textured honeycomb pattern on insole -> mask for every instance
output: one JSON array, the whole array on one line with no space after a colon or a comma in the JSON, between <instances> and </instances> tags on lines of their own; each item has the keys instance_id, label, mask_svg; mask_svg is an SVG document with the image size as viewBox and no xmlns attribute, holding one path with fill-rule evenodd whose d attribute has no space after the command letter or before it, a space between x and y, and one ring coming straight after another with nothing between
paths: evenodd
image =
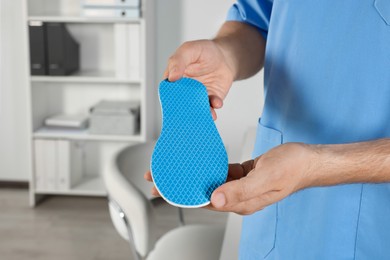
<instances>
[{"instance_id":1,"label":"textured honeycomb pattern on insole","mask_svg":"<svg viewBox=\"0 0 390 260\"><path fill-rule=\"evenodd\" d=\"M153 152L151 162L151 169L153 180L162 197L171 204L182 207L200 207L209 204L212 192L226 181L228 166L228 157L223 143L211 115L208 96L205 86L198 81L188 78L183 78L175 82L161 81L159 88L159 94L162 111L162 130Z\"/></svg>"}]
</instances>

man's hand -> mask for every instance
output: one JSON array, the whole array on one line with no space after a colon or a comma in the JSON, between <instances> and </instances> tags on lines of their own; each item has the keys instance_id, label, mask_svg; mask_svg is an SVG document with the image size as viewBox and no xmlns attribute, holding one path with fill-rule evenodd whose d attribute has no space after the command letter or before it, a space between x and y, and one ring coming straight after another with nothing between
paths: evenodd
<instances>
[{"instance_id":1,"label":"man's hand","mask_svg":"<svg viewBox=\"0 0 390 260\"><path fill-rule=\"evenodd\" d=\"M247 161L241 164L230 164L228 172L227 182L215 190L211 198L211 204L205 208L220 211L227 211L245 215L253 213L263 208L280 200L294 192L306 187L308 183L306 178L316 165L316 153L313 147L299 143L288 143L275 148L254 160ZM151 173L147 172L144 177L147 181L152 181ZM152 195L159 196L155 186L152 190Z\"/></svg>"},{"instance_id":2,"label":"man's hand","mask_svg":"<svg viewBox=\"0 0 390 260\"><path fill-rule=\"evenodd\" d=\"M206 87L209 95L212 114L214 119L216 119L215 109L223 107L223 102L231 87L233 80L244 79L256 74L263 67L265 47L265 41L257 29L245 23L228 21L224 23L217 35L213 40L202 40L187 42L180 46L170 58L166 69L164 73L164 78L168 78L169 81L175 81L183 77L191 77L203 83Z\"/></svg>"},{"instance_id":3,"label":"man's hand","mask_svg":"<svg viewBox=\"0 0 390 260\"><path fill-rule=\"evenodd\" d=\"M235 163L237 164L230 164L228 170L227 182L231 181L238 180L244 177L253 169L254 161L255 160L250 160L241 164ZM145 173L144 178L148 181L152 182L152 180L151 172L149 171ZM160 195L155 187L153 187L151 191L152 195L156 196L160 196Z\"/></svg>"},{"instance_id":4,"label":"man's hand","mask_svg":"<svg viewBox=\"0 0 390 260\"><path fill-rule=\"evenodd\" d=\"M217 43L211 40L200 40L198 41L186 42L178 48L174 54L170 57L166 71L164 73L164 78L168 78L169 81L175 81L183 77L189 77L197 80L203 83L206 87L208 92L213 119L216 119L215 109L221 108L224 100L233 82L233 72L224 55Z\"/></svg>"},{"instance_id":5,"label":"man's hand","mask_svg":"<svg viewBox=\"0 0 390 260\"><path fill-rule=\"evenodd\" d=\"M272 204L301 189L305 188L308 184L308 176L316 166L316 159L317 155L312 146L299 143L287 143L270 150L270 151L255 159L252 168L245 177L226 183L215 190L212 195L211 200L211 204L206 207L213 210L233 212L244 215L251 214L262 209L267 206Z\"/></svg>"},{"instance_id":6,"label":"man's hand","mask_svg":"<svg viewBox=\"0 0 390 260\"><path fill-rule=\"evenodd\" d=\"M208 208L219 211L230 211L245 215L253 213L284 198L293 193L304 188L356 183L377 183L390 182L390 138L372 141L346 144L318 145L308 145L300 143L287 143L274 148L256 159L252 170L243 178L225 184L216 189L212 195L211 204Z\"/></svg>"}]
</instances>

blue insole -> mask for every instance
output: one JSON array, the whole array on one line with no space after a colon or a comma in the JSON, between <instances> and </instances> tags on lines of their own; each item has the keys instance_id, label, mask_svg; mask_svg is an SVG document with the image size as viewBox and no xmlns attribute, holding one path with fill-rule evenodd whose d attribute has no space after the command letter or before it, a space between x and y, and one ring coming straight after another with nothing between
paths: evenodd
<instances>
[{"instance_id":1,"label":"blue insole","mask_svg":"<svg viewBox=\"0 0 390 260\"><path fill-rule=\"evenodd\" d=\"M228 157L223 143L211 115L208 94L205 86L196 80L188 78L183 78L175 82L161 81L159 88L159 94L162 112L162 130L153 152L151 162L151 170L154 183L161 196L170 204L181 207L201 207L209 204L212 192L226 181L228 169Z\"/></svg>"}]
</instances>

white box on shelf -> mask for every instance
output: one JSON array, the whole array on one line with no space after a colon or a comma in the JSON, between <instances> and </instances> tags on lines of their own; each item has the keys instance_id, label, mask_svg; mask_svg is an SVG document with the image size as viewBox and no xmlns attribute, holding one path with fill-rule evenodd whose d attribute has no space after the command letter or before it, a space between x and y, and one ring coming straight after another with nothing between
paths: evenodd
<instances>
[{"instance_id":1,"label":"white box on shelf","mask_svg":"<svg viewBox=\"0 0 390 260\"><path fill-rule=\"evenodd\" d=\"M83 6L93 5L98 6L124 6L139 7L140 5L140 0L83 0L82 5Z\"/></svg>"},{"instance_id":2,"label":"white box on shelf","mask_svg":"<svg viewBox=\"0 0 390 260\"><path fill-rule=\"evenodd\" d=\"M56 179L57 171L56 167L57 163L56 148L56 141L54 140L45 140L44 143L44 148L45 177L46 189L51 190L55 190L56 188Z\"/></svg>"},{"instance_id":3,"label":"white box on shelf","mask_svg":"<svg viewBox=\"0 0 390 260\"><path fill-rule=\"evenodd\" d=\"M34 140L35 162L35 189L39 191L60 191L69 190L74 186L81 182L83 175L83 149L78 143L65 140L49 140L37 139Z\"/></svg>"},{"instance_id":4,"label":"white box on shelf","mask_svg":"<svg viewBox=\"0 0 390 260\"><path fill-rule=\"evenodd\" d=\"M38 139L34 141L35 161L35 178L36 182L35 185L36 189L41 190L55 190L56 186L56 179L57 171L56 167L57 163L56 146L56 140L42 140Z\"/></svg>"},{"instance_id":5,"label":"white box on shelf","mask_svg":"<svg viewBox=\"0 0 390 260\"><path fill-rule=\"evenodd\" d=\"M115 69L117 78L125 78L136 79L140 78L140 34L139 25L135 24L114 24L115 46Z\"/></svg>"},{"instance_id":6,"label":"white box on shelf","mask_svg":"<svg viewBox=\"0 0 390 260\"><path fill-rule=\"evenodd\" d=\"M133 135L139 132L139 126L140 104L138 101L101 101L95 106L91 109L90 124L89 132L92 134L107 135Z\"/></svg>"},{"instance_id":7,"label":"white box on shelf","mask_svg":"<svg viewBox=\"0 0 390 260\"><path fill-rule=\"evenodd\" d=\"M69 190L82 181L84 169L83 168L83 150L82 146L77 142L73 142L65 140L58 140L57 143L57 183L56 185L58 190Z\"/></svg>"},{"instance_id":8,"label":"white box on shelf","mask_svg":"<svg viewBox=\"0 0 390 260\"><path fill-rule=\"evenodd\" d=\"M34 179L35 179L34 183L35 189L40 190L44 189L45 187L45 182L44 184L45 176L45 167L44 148L44 144L45 140L36 139L35 141L34 139Z\"/></svg>"}]
</instances>

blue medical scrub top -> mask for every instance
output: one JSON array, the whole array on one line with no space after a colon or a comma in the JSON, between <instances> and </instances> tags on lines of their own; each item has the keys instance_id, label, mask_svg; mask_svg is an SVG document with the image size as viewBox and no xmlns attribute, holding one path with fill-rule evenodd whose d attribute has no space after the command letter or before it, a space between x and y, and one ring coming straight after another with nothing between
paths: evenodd
<instances>
[{"instance_id":1,"label":"blue medical scrub top","mask_svg":"<svg viewBox=\"0 0 390 260\"><path fill-rule=\"evenodd\" d=\"M257 138L253 155L257 156L280 144L288 142L302 142L312 144L330 144L356 142L390 137L390 0L239 0L229 11L228 20L241 21L255 26L266 39L265 76L265 105L258 129ZM240 259L386 259L390 259L390 184L354 184L304 189L252 215L244 217L240 248Z\"/></svg>"}]
</instances>

